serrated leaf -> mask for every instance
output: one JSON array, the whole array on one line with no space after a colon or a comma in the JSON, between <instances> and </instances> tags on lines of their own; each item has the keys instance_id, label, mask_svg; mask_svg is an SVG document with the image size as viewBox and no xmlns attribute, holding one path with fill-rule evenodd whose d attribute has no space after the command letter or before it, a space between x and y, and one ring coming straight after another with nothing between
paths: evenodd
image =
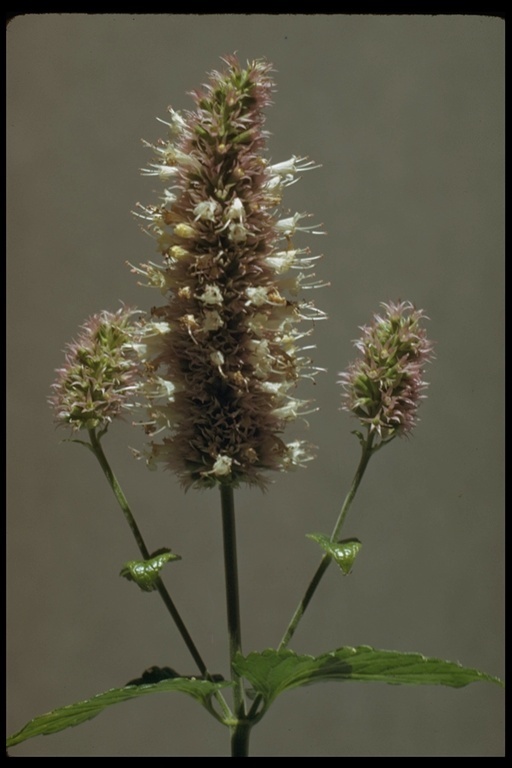
<instances>
[{"instance_id":1,"label":"serrated leaf","mask_svg":"<svg viewBox=\"0 0 512 768\"><path fill-rule=\"evenodd\" d=\"M165 550L152 557L147 560L136 560L126 562L120 572L120 576L134 582L144 591L152 591L156 589L156 582L159 576L160 571L167 562L181 559L180 555L172 554L170 550Z\"/></svg>"},{"instance_id":2,"label":"serrated leaf","mask_svg":"<svg viewBox=\"0 0 512 768\"><path fill-rule=\"evenodd\" d=\"M248 680L256 692L264 697L266 708L281 693L289 689L318 682L343 681L381 682L392 684L419 685L427 684L461 687L480 680L504 685L499 679L473 669L463 667L458 663L429 658L417 653L405 653L375 649L368 646L344 647L316 657L305 655L300 656L292 651L268 649L260 653L252 653L245 657L238 653L233 665L237 673Z\"/></svg>"},{"instance_id":3,"label":"serrated leaf","mask_svg":"<svg viewBox=\"0 0 512 768\"><path fill-rule=\"evenodd\" d=\"M315 533L311 534L307 534L307 538L316 541L324 550L328 554L333 558L345 575L349 573L352 567L354 561L362 546L361 542L357 539L348 539L335 542L325 535L320 533Z\"/></svg>"},{"instance_id":4,"label":"serrated leaf","mask_svg":"<svg viewBox=\"0 0 512 768\"><path fill-rule=\"evenodd\" d=\"M175 691L185 693L191 696L208 709L210 697L217 691L232 684L228 682L218 682L214 683L206 680L190 678L175 678L164 680L154 684L134 685L112 689L86 700L59 708L35 718L27 723L22 729L7 739L7 747L11 747L35 736L51 734L78 725L95 717L108 707L138 697L154 693Z\"/></svg>"}]
</instances>

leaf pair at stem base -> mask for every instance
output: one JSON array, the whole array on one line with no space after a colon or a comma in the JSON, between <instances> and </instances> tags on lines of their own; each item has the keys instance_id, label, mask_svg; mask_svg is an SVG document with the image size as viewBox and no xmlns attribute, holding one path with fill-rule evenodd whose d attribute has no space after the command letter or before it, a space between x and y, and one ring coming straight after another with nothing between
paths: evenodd
<instances>
[{"instance_id":1,"label":"leaf pair at stem base","mask_svg":"<svg viewBox=\"0 0 512 768\"><path fill-rule=\"evenodd\" d=\"M427 657L417 653L406 653L374 649L369 646L345 647L318 656L298 655L292 651L268 649L260 653L254 652L245 657L239 653L234 662L236 673L247 680L256 694L262 697L263 707L254 718L254 723L258 721L278 695L288 690L318 682L351 681L412 685L442 685L459 688L478 681L503 684L500 679L456 663ZM133 685L113 689L83 701L57 709L31 720L18 732L7 739L7 747L11 747L33 737L57 732L92 719L109 706L152 693L181 692L192 696L214 716L232 728L235 723L223 721L213 708L212 697L223 689L232 686L231 682L178 677L151 684Z\"/></svg>"}]
</instances>

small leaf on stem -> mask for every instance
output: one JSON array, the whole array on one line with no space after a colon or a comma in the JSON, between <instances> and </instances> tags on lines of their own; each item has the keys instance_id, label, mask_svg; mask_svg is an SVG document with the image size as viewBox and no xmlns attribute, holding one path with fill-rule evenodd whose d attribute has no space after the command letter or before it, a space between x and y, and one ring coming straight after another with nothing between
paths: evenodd
<instances>
[{"instance_id":1,"label":"small leaf on stem","mask_svg":"<svg viewBox=\"0 0 512 768\"><path fill-rule=\"evenodd\" d=\"M164 565L168 562L182 559L179 555L174 554L169 550L161 550L157 555L145 560L140 560L128 561L120 571L120 575L128 580L133 581L139 586L141 590L148 592L156 589L160 572Z\"/></svg>"},{"instance_id":2,"label":"small leaf on stem","mask_svg":"<svg viewBox=\"0 0 512 768\"><path fill-rule=\"evenodd\" d=\"M333 558L346 576L351 570L353 563L363 544L356 538L342 540L337 542L332 540L326 535L319 533L307 534L307 538L315 541L323 548L325 552Z\"/></svg>"}]
</instances>

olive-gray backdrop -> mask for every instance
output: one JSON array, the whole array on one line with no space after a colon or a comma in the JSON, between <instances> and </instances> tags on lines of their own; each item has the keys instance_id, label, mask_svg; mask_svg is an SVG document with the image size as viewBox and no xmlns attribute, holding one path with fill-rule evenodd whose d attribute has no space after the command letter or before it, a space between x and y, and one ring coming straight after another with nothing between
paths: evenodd
<instances>
[{"instance_id":1,"label":"olive-gray backdrop","mask_svg":"<svg viewBox=\"0 0 512 768\"><path fill-rule=\"evenodd\" d=\"M344 531L363 540L363 549L349 578L331 567L291 645L299 653L320 653L344 645L366 644L452 659L497 675L503 674L503 311L503 222L504 22L480 16L266 15L45 15L17 17L8 26L8 360L9 432L8 732L19 729L32 716L125 683L151 665L170 665L187 675L196 669L157 596L144 594L117 575L123 562L138 555L129 532L93 457L79 446L62 443L45 402L63 347L88 315L123 302L146 309L157 299L138 284L125 264L155 258L154 246L129 215L136 201L153 203L158 181L138 176L149 155L139 141L161 136L167 107L190 108L189 91L198 86L223 55L237 51L241 59L265 57L275 64L278 91L268 115L269 154L274 162L305 154L323 165L285 193L290 211L311 211L329 236L299 241L325 254L316 274L332 284L314 297L330 318L315 327L315 362L326 369L313 391L321 410L311 417L306 437L319 446L318 457L306 470L278 478L267 494L244 489L236 493L244 650L275 646L318 561L319 551L305 533L330 530L359 457L353 419L341 412L337 374L354 355L352 341L383 300L409 299L428 313L438 358L428 371L430 390L414 437L393 443L373 459ZM497 686L479 684L460 690L347 683L312 686L284 694L252 734L253 756L499 756L503 754L503 693ZM126 445L140 446L142 436L127 424L112 429L105 445L151 548L168 545L184 559L168 569L165 579L211 670L228 674L218 493L183 493L170 473L150 473L130 456ZM78 728L25 743L12 751L17 756L105 756L227 755L229 734L192 700L175 694L129 702Z\"/></svg>"}]
</instances>

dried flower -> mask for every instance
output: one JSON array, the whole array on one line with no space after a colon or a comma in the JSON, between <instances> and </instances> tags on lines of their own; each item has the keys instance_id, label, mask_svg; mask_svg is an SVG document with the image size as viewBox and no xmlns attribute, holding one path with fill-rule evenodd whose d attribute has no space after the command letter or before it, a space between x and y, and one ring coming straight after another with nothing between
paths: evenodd
<instances>
[{"instance_id":1,"label":"dried flower","mask_svg":"<svg viewBox=\"0 0 512 768\"><path fill-rule=\"evenodd\" d=\"M355 344L361 355L341 376L340 382L345 389L343 409L351 412L383 441L390 439L395 436L408 434L417 422L417 410L427 384L422 380L424 365L431 360L433 344L427 339L425 329L421 327L421 321L425 316L422 310L416 310L409 301L381 305L385 311L384 318L374 314L373 324L361 328L363 335Z\"/></svg>"},{"instance_id":2,"label":"dried flower","mask_svg":"<svg viewBox=\"0 0 512 768\"><path fill-rule=\"evenodd\" d=\"M133 319L136 310L122 308L115 313L104 311L91 317L85 322L77 339L66 346L65 366L57 370L57 378L52 387L53 393L48 400L54 410L56 422L60 425L68 425L74 430L100 428L106 428L112 420L124 411L133 407L133 397L139 386L139 381L143 368L133 343L138 330L138 322Z\"/></svg>"},{"instance_id":3,"label":"dried flower","mask_svg":"<svg viewBox=\"0 0 512 768\"><path fill-rule=\"evenodd\" d=\"M310 401L296 399L291 393L301 376L313 377L317 372L298 344L310 331L301 334L296 327L302 319L315 320L324 316L310 303L295 299L300 289L317 286L305 274L315 261L306 249L294 249L291 240L297 230L308 231L313 227L299 226L306 214L282 217L278 210L284 187L296 181L296 174L313 168L311 161L298 157L272 165L264 158L265 138L263 109L269 104L273 87L270 64L257 60L242 68L234 56L224 59L229 68L223 73L213 72L203 90L193 93L197 109L182 115L170 109L169 139L156 144L157 159L142 172L172 182L158 206L142 207L138 213L155 239L164 260L162 267L150 263L135 269L168 298L167 304L152 310L153 321L147 329L151 345L144 358L159 377L158 391L168 381L166 396L152 399L147 432L168 430L161 443L152 443L149 464L160 462L177 472L184 486L208 487L217 483L265 485L263 470L288 470L312 458L306 444L296 441L286 444L280 436L289 421L310 412Z\"/></svg>"}]
</instances>

